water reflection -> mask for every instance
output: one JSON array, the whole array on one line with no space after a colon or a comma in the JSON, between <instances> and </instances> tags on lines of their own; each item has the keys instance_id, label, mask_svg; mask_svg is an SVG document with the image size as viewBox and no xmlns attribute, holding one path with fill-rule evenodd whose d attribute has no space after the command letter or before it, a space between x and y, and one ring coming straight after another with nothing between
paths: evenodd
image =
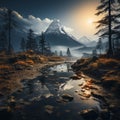
<instances>
[{"instance_id":1,"label":"water reflection","mask_svg":"<svg viewBox=\"0 0 120 120\"><path fill-rule=\"evenodd\" d=\"M67 65L65 62L64 64L58 65L55 66L50 68L53 72L69 72L71 69L71 63L67 63Z\"/></svg>"},{"instance_id":2,"label":"water reflection","mask_svg":"<svg viewBox=\"0 0 120 120\"><path fill-rule=\"evenodd\" d=\"M41 74L43 75L36 79L31 82L29 82L26 84L25 85L25 90L19 94L16 95L16 98L20 99L21 98L28 101L28 100L33 103L36 103L32 101L38 101L38 109L41 114L41 116L44 112L44 107L42 106L49 105L55 106L56 110L53 112L55 113L53 118L55 118L55 115L59 113L62 120L65 120L69 118L69 120L71 119L79 120L79 119L83 120L79 117L81 116L78 116L78 119L76 118L78 112L84 109L93 108L100 105L99 104L99 103L95 101L91 98L81 99L84 97L79 94L82 94L81 87L80 85L84 84L85 80L84 78L77 80L73 80L69 78L74 74L72 70L71 72L71 63L65 63L63 64L54 66L48 69L50 70L44 74L44 73ZM62 103L61 98L63 94L67 94L72 96L74 98L72 101L64 103ZM68 114L64 111L71 111L70 114ZM65 116L66 114L66 119L62 117ZM53 120L56 120L58 117L55 119L50 118ZM51 116L47 116L47 120L49 117ZM35 107L31 107L34 108L36 108ZM73 112L74 114L74 115L72 114ZM40 103L41 101L41 105ZM34 106L34 104L32 105Z\"/></svg>"},{"instance_id":3,"label":"water reflection","mask_svg":"<svg viewBox=\"0 0 120 120\"><path fill-rule=\"evenodd\" d=\"M46 74L43 74L40 79L41 84L41 88L44 88L46 80Z\"/></svg>"}]
</instances>

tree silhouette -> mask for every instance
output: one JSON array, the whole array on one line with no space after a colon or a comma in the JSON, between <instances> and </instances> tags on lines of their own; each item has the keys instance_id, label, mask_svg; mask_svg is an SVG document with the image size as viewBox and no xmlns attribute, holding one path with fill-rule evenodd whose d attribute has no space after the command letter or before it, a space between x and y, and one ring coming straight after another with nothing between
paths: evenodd
<instances>
[{"instance_id":1,"label":"tree silhouette","mask_svg":"<svg viewBox=\"0 0 120 120\"><path fill-rule=\"evenodd\" d=\"M56 49L54 54L57 56L58 56L58 53Z\"/></svg>"},{"instance_id":2,"label":"tree silhouette","mask_svg":"<svg viewBox=\"0 0 120 120\"><path fill-rule=\"evenodd\" d=\"M8 44L7 39L7 35L6 37L5 31L2 31L0 34L0 50L4 50L7 51Z\"/></svg>"},{"instance_id":3,"label":"tree silhouette","mask_svg":"<svg viewBox=\"0 0 120 120\"><path fill-rule=\"evenodd\" d=\"M17 23L14 18L15 17L12 10L8 9L6 9L8 10L4 9L4 15L3 13L1 17L3 18L4 23L3 28L4 26L4 29L8 31L8 54L11 54L13 48L10 46L12 46L11 41L11 34L12 28L13 30L16 26L17 28Z\"/></svg>"},{"instance_id":4,"label":"tree silhouette","mask_svg":"<svg viewBox=\"0 0 120 120\"><path fill-rule=\"evenodd\" d=\"M97 49L99 49L100 53L101 56L102 47L103 49L102 43L103 45L101 38L99 38L96 48Z\"/></svg>"},{"instance_id":5,"label":"tree silhouette","mask_svg":"<svg viewBox=\"0 0 120 120\"><path fill-rule=\"evenodd\" d=\"M60 56L63 56L63 54L61 50L60 52Z\"/></svg>"},{"instance_id":6,"label":"tree silhouette","mask_svg":"<svg viewBox=\"0 0 120 120\"><path fill-rule=\"evenodd\" d=\"M51 47L49 43L46 43L45 49L45 53L48 55L51 55L52 54L51 49Z\"/></svg>"},{"instance_id":7,"label":"tree silhouette","mask_svg":"<svg viewBox=\"0 0 120 120\"><path fill-rule=\"evenodd\" d=\"M66 53L68 57L71 57L72 56L69 48L67 48L67 53Z\"/></svg>"},{"instance_id":8,"label":"tree silhouette","mask_svg":"<svg viewBox=\"0 0 120 120\"><path fill-rule=\"evenodd\" d=\"M20 44L22 51L25 51L26 47L26 43L24 38L21 39L21 44Z\"/></svg>"},{"instance_id":9,"label":"tree silhouette","mask_svg":"<svg viewBox=\"0 0 120 120\"><path fill-rule=\"evenodd\" d=\"M27 36L26 49L29 50L33 50L33 51L37 50L37 44L35 39L33 30L31 29L29 29L28 36Z\"/></svg>"},{"instance_id":10,"label":"tree silhouette","mask_svg":"<svg viewBox=\"0 0 120 120\"><path fill-rule=\"evenodd\" d=\"M42 56L44 54L46 47L45 49L46 43L44 34L43 31L40 37L39 44L39 48L41 52Z\"/></svg>"},{"instance_id":11,"label":"tree silhouette","mask_svg":"<svg viewBox=\"0 0 120 120\"><path fill-rule=\"evenodd\" d=\"M98 12L95 14L98 15L98 16L102 14L103 15L104 13L104 17L102 18L100 19L102 20L97 21L98 25L97 28L99 28L99 31L95 34L97 34L101 33L100 37L108 37L109 48L107 52L108 57L109 56L113 56L113 50L112 37L114 36L112 36L114 33L113 26L116 21L117 23L117 20L113 11L114 11L114 7L112 6L116 1L116 0L100 0L100 4L101 3L97 8ZM118 1L116 2L120 2L120 0L117 0Z\"/></svg>"},{"instance_id":12,"label":"tree silhouette","mask_svg":"<svg viewBox=\"0 0 120 120\"><path fill-rule=\"evenodd\" d=\"M95 57L97 57L97 50L95 48L92 52L92 56Z\"/></svg>"},{"instance_id":13,"label":"tree silhouette","mask_svg":"<svg viewBox=\"0 0 120 120\"><path fill-rule=\"evenodd\" d=\"M115 45L113 45L115 52L118 52L119 54L120 46L120 6L116 7L118 6L115 7L116 16L115 16L117 19L118 20L116 24L117 24L114 28L115 32L114 39L112 40L114 40L113 44Z\"/></svg>"}]
</instances>

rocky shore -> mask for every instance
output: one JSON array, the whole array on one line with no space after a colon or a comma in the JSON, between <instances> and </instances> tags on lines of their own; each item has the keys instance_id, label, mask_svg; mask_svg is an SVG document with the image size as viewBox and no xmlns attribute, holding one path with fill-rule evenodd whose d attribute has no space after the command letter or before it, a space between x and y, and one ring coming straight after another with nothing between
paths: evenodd
<instances>
[{"instance_id":1,"label":"rocky shore","mask_svg":"<svg viewBox=\"0 0 120 120\"><path fill-rule=\"evenodd\" d=\"M119 97L120 89L120 79L119 81L120 75L120 60L103 58L98 58L94 57L96 58L83 59L77 60L72 66L73 69L78 77L84 77L84 75L89 77L90 79L84 87L86 89L91 89L91 95L96 98L96 99L100 101L101 105L100 120L120 120L119 113L120 115L120 95ZM95 114L96 116L96 113L90 110L86 111L83 111L83 116L91 116L91 114ZM96 85L100 87L101 89L94 88L93 85ZM92 113L89 115L87 114ZM85 119L88 120L90 119ZM81 84L80 86L82 86ZM91 118L90 120L92 120Z\"/></svg>"}]
</instances>

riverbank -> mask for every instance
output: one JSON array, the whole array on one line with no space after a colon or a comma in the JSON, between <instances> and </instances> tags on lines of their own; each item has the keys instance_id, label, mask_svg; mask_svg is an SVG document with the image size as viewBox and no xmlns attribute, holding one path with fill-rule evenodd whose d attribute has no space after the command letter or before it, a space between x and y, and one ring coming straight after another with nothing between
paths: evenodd
<instances>
[{"instance_id":1,"label":"riverbank","mask_svg":"<svg viewBox=\"0 0 120 120\"><path fill-rule=\"evenodd\" d=\"M24 80L31 80L42 74L41 71L42 68L51 66L57 64L58 64L64 61L64 58L53 56L45 56L36 54L32 52L23 52L18 54L9 56L3 55L1 55L0 64L0 98L1 98L10 94L18 90L21 91L22 91L22 86L23 88L21 81Z\"/></svg>"},{"instance_id":2,"label":"riverbank","mask_svg":"<svg viewBox=\"0 0 120 120\"><path fill-rule=\"evenodd\" d=\"M103 90L99 91L97 89L95 90L91 90L93 91L92 94L93 96L100 99L104 102L106 107L105 106L106 111L108 111L109 111L109 114L112 114L111 117L112 120L119 120L120 118L119 116L120 112L120 102L119 104L120 96L119 97L120 89L120 60L111 58L112 59L105 58L103 57L99 58L93 57L95 58L81 59L76 61L72 66L73 69L77 75L78 76L80 77L81 76L84 74L90 77L91 79L91 83L88 84L88 87L93 86L91 85L95 84L102 87ZM107 112L106 112L105 116L106 114L107 116ZM103 91L105 92L102 92Z\"/></svg>"}]
</instances>

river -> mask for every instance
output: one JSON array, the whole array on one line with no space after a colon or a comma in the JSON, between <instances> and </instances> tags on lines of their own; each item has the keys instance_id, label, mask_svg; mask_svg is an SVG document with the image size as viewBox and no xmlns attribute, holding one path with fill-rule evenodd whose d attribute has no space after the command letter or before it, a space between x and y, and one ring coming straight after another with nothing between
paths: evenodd
<instances>
[{"instance_id":1,"label":"river","mask_svg":"<svg viewBox=\"0 0 120 120\"><path fill-rule=\"evenodd\" d=\"M75 75L71 68L71 62L67 62L69 63L64 63L47 68L42 69L42 71L43 75L36 78L30 81L24 80L22 82L24 86L23 91L18 91L12 94L13 95L17 105L16 110L14 110L12 120L84 120L80 114L81 111L87 109L95 109L99 111L100 109L100 103L91 96L87 97L83 96L84 92L88 93L91 91L89 90L83 91L83 90L81 86L86 82L85 78L81 78L76 80L74 80L70 77ZM65 99L62 97L66 95L69 97L69 95L72 99Z\"/></svg>"}]
</instances>

